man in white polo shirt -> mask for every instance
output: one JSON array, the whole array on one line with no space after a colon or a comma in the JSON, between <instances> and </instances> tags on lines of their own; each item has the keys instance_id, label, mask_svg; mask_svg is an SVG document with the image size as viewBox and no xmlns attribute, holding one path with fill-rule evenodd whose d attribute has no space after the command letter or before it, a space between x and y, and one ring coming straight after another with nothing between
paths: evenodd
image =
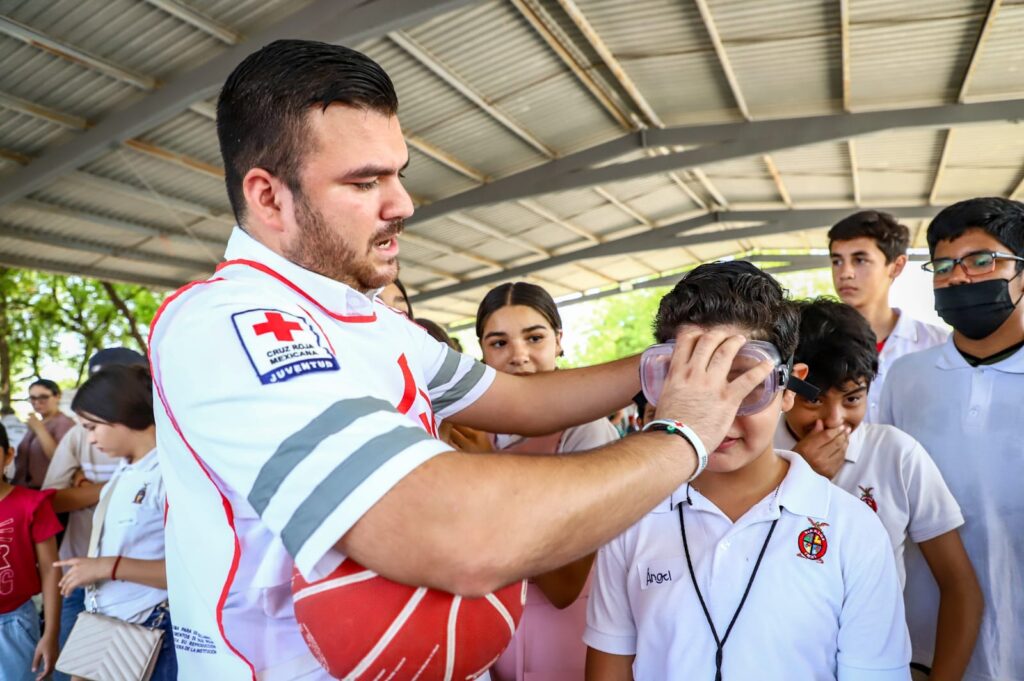
<instances>
[{"instance_id":1,"label":"man in white polo shirt","mask_svg":"<svg viewBox=\"0 0 1024 681\"><path fill-rule=\"evenodd\" d=\"M955 330L948 343L896 361L882 396L882 422L892 423L917 439L931 455L961 507L965 521L960 533L981 585L985 609L978 640L964 679L971 681L1024 681L1024 494L1020 493L1024 472L1024 438L1021 434L1021 417L1024 412L1024 276L1024 204L1001 198L980 198L957 203L941 211L928 227L927 237L932 260L924 267L933 274L936 310ZM908 552L906 597L915 662L927 666L939 652L930 623L941 615L936 584L919 558Z\"/></svg>"},{"instance_id":2,"label":"man in white polo shirt","mask_svg":"<svg viewBox=\"0 0 1024 681\"><path fill-rule=\"evenodd\" d=\"M943 343L949 333L945 329L915 319L900 309L890 307L889 300L890 287L906 266L910 234L909 229L887 213L867 209L846 217L830 229L828 235L834 288L842 301L855 308L868 322L875 334L879 358L878 371L867 397L868 403L865 422L878 422L880 394L891 364L898 357Z\"/></svg>"},{"instance_id":3,"label":"man in white polo shirt","mask_svg":"<svg viewBox=\"0 0 1024 681\"><path fill-rule=\"evenodd\" d=\"M574 457L459 454L436 438L440 418L489 431L538 436L601 417L626 404L639 388L637 357L593 368L528 376L500 374L434 340L408 319L376 300L376 292L397 275L397 239L413 205L399 178L409 158L397 116L397 98L387 74L368 57L345 47L293 40L273 42L242 61L225 83L218 104L218 126L229 197L239 223L228 243L225 262L211 279L184 287L167 300L152 325L150 350L156 396L158 443L169 503L166 531L168 588L182 679L326 679L299 633L290 590L293 567L309 580L324 578L347 557L392 580L475 596L580 558L615 536L696 472L704 446L716 447L728 429L729 413L772 369L766 362L735 378L727 371L744 338L722 333L682 334L659 414L691 426L676 433L647 433Z\"/></svg>"},{"instance_id":4,"label":"man in white polo shirt","mask_svg":"<svg viewBox=\"0 0 1024 681\"><path fill-rule=\"evenodd\" d=\"M808 381L821 390L814 400L798 395L775 433L775 447L800 453L814 470L856 497L878 514L892 543L902 584L905 580L904 551L920 551L939 586L943 616L930 625L940 643L933 663L933 680L961 680L974 647L984 601L976 577L957 530L963 523L962 513L933 461L917 441L891 425L863 423L868 389L877 364L876 338L865 320L850 306L828 299L800 302L800 339L793 361L808 365Z\"/></svg>"},{"instance_id":5,"label":"man in white polo shirt","mask_svg":"<svg viewBox=\"0 0 1024 681\"><path fill-rule=\"evenodd\" d=\"M664 343L682 327L720 328L770 343L777 350L779 379L761 388L755 406L744 402L722 444L712 454L706 470L691 483L681 486L636 525L599 550L584 637L588 650L586 681L665 681L671 679L846 681L904 681L909 678L909 646L895 561L880 521L866 506L814 472L797 453L773 450L772 439L781 412L792 406L789 359L796 348L799 317L777 282L747 262L705 264L689 272L660 303L655 336ZM806 376L806 365L791 367L796 376Z\"/></svg>"}]
</instances>

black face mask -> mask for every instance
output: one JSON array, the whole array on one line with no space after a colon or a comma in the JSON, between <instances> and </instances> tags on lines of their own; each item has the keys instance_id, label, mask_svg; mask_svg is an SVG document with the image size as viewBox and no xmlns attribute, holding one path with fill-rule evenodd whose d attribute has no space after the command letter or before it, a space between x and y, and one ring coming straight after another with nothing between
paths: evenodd
<instances>
[{"instance_id":1,"label":"black face mask","mask_svg":"<svg viewBox=\"0 0 1024 681\"><path fill-rule=\"evenodd\" d=\"M969 339L979 340L993 334L1010 316L1021 299L1013 301L1009 292L1008 283L1020 275L1019 271L1011 280L996 279L935 289L935 310L942 319Z\"/></svg>"}]
</instances>

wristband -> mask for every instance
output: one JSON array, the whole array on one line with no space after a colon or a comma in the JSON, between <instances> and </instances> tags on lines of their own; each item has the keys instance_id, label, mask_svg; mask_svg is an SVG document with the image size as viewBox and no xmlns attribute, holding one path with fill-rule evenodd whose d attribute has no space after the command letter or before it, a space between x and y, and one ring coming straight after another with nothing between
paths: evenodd
<instances>
[{"instance_id":1,"label":"wristband","mask_svg":"<svg viewBox=\"0 0 1024 681\"><path fill-rule=\"evenodd\" d=\"M697 456L697 467L694 473L686 482L690 482L694 479L706 468L709 455L700 437L689 427L678 421L667 419L656 419L644 425L641 431L662 431L678 435L688 442L695 451Z\"/></svg>"},{"instance_id":2,"label":"wristband","mask_svg":"<svg viewBox=\"0 0 1024 681\"><path fill-rule=\"evenodd\" d=\"M120 561L121 563L122 556L118 555L112 568L110 580L115 582L116 578L116 574Z\"/></svg>"}]
</instances>

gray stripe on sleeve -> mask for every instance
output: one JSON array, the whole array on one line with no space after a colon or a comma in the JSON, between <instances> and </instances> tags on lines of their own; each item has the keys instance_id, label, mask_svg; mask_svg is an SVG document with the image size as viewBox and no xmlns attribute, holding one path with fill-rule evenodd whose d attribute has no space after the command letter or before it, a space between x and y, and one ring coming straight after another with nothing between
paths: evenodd
<instances>
[{"instance_id":1,"label":"gray stripe on sleeve","mask_svg":"<svg viewBox=\"0 0 1024 681\"><path fill-rule=\"evenodd\" d=\"M394 406L388 402L376 398L365 397L337 401L303 427L284 439L272 456L262 467L248 496L248 500L258 514L262 515L288 474L306 458L322 441L347 427L360 418L382 411L394 412Z\"/></svg>"},{"instance_id":2,"label":"gray stripe on sleeve","mask_svg":"<svg viewBox=\"0 0 1024 681\"><path fill-rule=\"evenodd\" d=\"M428 382L428 390L433 390L438 387L447 383L454 377L459 366L462 355L451 348L447 348L447 353L440 368L435 376Z\"/></svg>"},{"instance_id":3,"label":"gray stripe on sleeve","mask_svg":"<svg viewBox=\"0 0 1024 681\"><path fill-rule=\"evenodd\" d=\"M441 411L463 399L480 381L486 373L485 365L479 362L474 360L473 365L461 379L446 392L433 402L433 407L435 411Z\"/></svg>"},{"instance_id":4,"label":"gray stripe on sleeve","mask_svg":"<svg viewBox=\"0 0 1024 681\"><path fill-rule=\"evenodd\" d=\"M332 470L321 483L314 488L293 514L281 533L282 543L294 559L306 542L345 499L369 477L391 459L411 446L423 441L434 439L417 427L399 426L388 432L370 439Z\"/></svg>"}]
</instances>

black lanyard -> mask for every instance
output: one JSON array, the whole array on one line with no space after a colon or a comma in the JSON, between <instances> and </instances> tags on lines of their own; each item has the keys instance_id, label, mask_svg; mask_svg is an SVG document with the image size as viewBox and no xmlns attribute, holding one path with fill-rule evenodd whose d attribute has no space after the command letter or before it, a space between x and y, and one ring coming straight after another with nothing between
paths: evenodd
<instances>
[{"instance_id":1,"label":"black lanyard","mask_svg":"<svg viewBox=\"0 0 1024 681\"><path fill-rule=\"evenodd\" d=\"M736 622L748 596L772 535L779 519L775 519L772 523L766 537L741 600L729 624L724 636L720 638L699 587L697 581L693 567L687 540L683 512L683 503L678 503L678 509L681 533L687 564L692 582L707 622L717 645L715 657L716 665L715 681L722 681L723 648ZM692 505L687 494L687 504Z\"/></svg>"}]
</instances>

